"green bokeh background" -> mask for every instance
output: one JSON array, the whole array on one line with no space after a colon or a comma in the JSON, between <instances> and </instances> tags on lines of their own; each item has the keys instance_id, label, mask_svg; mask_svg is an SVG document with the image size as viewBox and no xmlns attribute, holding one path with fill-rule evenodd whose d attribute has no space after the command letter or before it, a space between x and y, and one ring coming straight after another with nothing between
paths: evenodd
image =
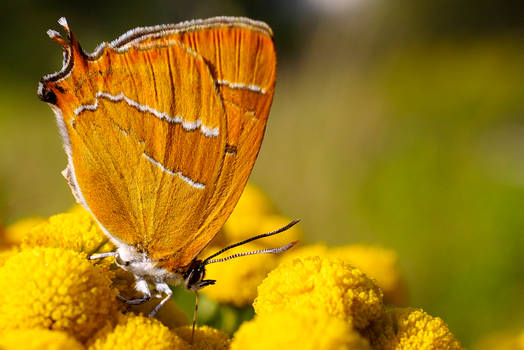
<instances>
[{"instance_id":1,"label":"green bokeh background","mask_svg":"<svg viewBox=\"0 0 524 350\"><path fill-rule=\"evenodd\" d=\"M28 215L48 215L68 209L74 201L60 173L66 162L50 108L36 98L36 85L41 76L61 68L61 49L44 35L48 28L59 29L56 20L65 15L85 49L91 51L99 41L109 41L132 27L220 15L242 15L266 21L274 28L279 64L276 94L264 143L252 177L288 216L302 218L302 226L311 242L322 240L334 245L355 242L377 243L397 250L409 286L411 306L421 307L432 315L442 317L466 347L491 331L524 329L524 70L524 8L518 1L325 0L263 1L99 1L71 2L27 0L0 4L0 26L3 36L0 60L0 217L4 224Z\"/></svg>"}]
</instances>

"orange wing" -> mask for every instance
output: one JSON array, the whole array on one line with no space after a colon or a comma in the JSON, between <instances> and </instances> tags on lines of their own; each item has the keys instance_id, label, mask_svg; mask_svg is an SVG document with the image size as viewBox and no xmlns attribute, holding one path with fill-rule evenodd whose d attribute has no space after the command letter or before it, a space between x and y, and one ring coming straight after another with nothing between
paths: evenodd
<instances>
[{"instance_id":1,"label":"orange wing","mask_svg":"<svg viewBox=\"0 0 524 350\"><path fill-rule=\"evenodd\" d=\"M65 67L60 72L44 77L39 88L39 95L55 109L69 160L66 174L76 199L91 212L109 236L118 244L132 244L171 271L182 271L216 234L232 211L245 185L260 147L274 90L276 62L270 29L265 24L247 19L219 17L173 25L139 28L128 32L110 44L103 44L91 55L85 55L69 30L69 44L54 32L49 34L66 48Z\"/></svg>"}]
</instances>

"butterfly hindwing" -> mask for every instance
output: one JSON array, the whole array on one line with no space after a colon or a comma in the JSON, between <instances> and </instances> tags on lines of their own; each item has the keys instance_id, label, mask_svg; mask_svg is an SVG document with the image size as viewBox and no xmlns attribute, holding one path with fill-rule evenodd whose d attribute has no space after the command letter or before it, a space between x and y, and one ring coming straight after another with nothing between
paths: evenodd
<instances>
[{"instance_id":1,"label":"butterfly hindwing","mask_svg":"<svg viewBox=\"0 0 524 350\"><path fill-rule=\"evenodd\" d=\"M233 209L245 185L260 147L272 98L275 78L275 56L269 27L250 20L218 18L184 25L142 28L127 33L116 41L90 56L85 56L72 36L67 72L43 79L43 91L52 91L56 96L57 113L69 159L68 178L77 199L89 209L105 230L118 241L135 246L171 271L176 271L187 265L216 234Z\"/></svg>"}]
</instances>

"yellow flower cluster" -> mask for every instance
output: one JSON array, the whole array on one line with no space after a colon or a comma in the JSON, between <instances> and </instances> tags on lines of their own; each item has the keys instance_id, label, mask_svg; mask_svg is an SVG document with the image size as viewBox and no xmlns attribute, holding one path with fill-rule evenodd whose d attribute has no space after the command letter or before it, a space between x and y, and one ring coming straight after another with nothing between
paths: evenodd
<instances>
[{"instance_id":1,"label":"yellow flower cluster","mask_svg":"<svg viewBox=\"0 0 524 350\"><path fill-rule=\"evenodd\" d=\"M384 307L382 301L382 293L379 287L361 271L349 265L338 259L328 259L317 257L310 257L302 259L296 259L288 263L284 263L270 273L258 289L259 294L253 305L257 314L262 315L280 311L313 310L337 317L349 323L357 329L362 330L372 321L380 318L384 312Z\"/></svg>"},{"instance_id":2,"label":"yellow flower cluster","mask_svg":"<svg viewBox=\"0 0 524 350\"><path fill-rule=\"evenodd\" d=\"M0 240L0 349L79 349L98 350L119 348L128 349L219 349L283 349L348 350L461 349L460 345L442 320L428 315L421 310L407 308L387 310L383 301L398 304L406 301L395 253L383 248L357 245L329 249L324 245L311 245L282 255L260 254L215 264L208 265L208 278L217 279L217 285L203 289L209 296L220 302L240 306L253 304L257 316L240 326L233 339L216 329L205 326L197 328L191 345L191 326L171 299L154 318L141 316L150 312L154 304L126 307L115 298L117 294L133 296L133 277L111 264L113 259L107 259L102 263L87 260L87 255L114 249L88 213L78 206L69 212L38 220L17 223L7 228ZM205 252L209 254L229 244L282 227L292 220L278 214L265 195L250 184L222 233ZM303 237L300 229L296 227L269 239L250 243L230 253L280 246Z\"/></svg>"},{"instance_id":3,"label":"yellow flower cluster","mask_svg":"<svg viewBox=\"0 0 524 350\"><path fill-rule=\"evenodd\" d=\"M462 349L460 344L455 338L444 321L437 317L433 317L424 312L423 310L410 308L396 308L388 311L382 319L375 323L367 330L369 338L374 349L381 350L386 350L393 349L398 350L441 349L457 350Z\"/></svg>"},{"instance_id":4,"label":"yellow flower cluster","mask_svg":"<svg viewBox=\"0 0 524 350\"><path fill-rule=\"evenodd\" d=\"M168 301L156 316L157 319L134 315L141 312L149 313L155 303L126 307L127 314L123 315L124 304L116 299L116 294L132 292L133 277L120 269L114 269L108 262L88 261L87 254L114 249L89 214L83 209L77 206L69 212L53 216L48 219L24 220L7 227L0 239L2 243L0 253L0 287L3 291L0 295L0 349L69 349L112 349L116 347L126 349L190 349L191 330L187 329L187 318L177 307L172 300ZM200 349L228 349L230 340L228 336L217 330L207 327L202 327L196 330L194 344ZM6 232L15 239L6 240Z\"/></svg>"},{"instance_id":5,"label":"yellow flower cluster","mask_svg":"<svg viewBox=\"0 0 524 350\"><path fill-rule=\"evenodd\" d=\"M253 320L242 325L233 338L231 350L244 349L248 350L276 348L295 349L369 349L382 350L441 349L462 349L442 319L431 317L420 310L406 309L385 310L380 288L362 272L339 259L314 256L304 258L298 258L281 264L267 276L258 289L259 294L254 303L254 307L257 314Z\"/></svg>"},{"instance_id":6,"label":"yellow flower cluster","mask_svg":"<svg viewBox=\"0 0 524 350\"><path fill-rule=\"evenodd\" d=\"M384 302L389 305L404 306L407 302L407 295L406 286L398 264L398 259L396 253L392 250L377 246L358 244L329 248L324 244L317 244L301 246L286 253L282 257L282 262L291 261L297 257L318 256L334 258L339 258L351 265L356 267L374 279L384 294Z\"/></svg>"},{"instance_id":7,"label":"yellow flower cluster","mask_svg":"<svg viewBox=\"0 0 524 350\"><path fill-rule=\"evenodd\" d=\"M46 220L30 228L25 235L22 242L22 248L41 247L54 247L68 249L89 254L96 252L106 252L114 250L114 246L106 241L108 240L97 224L92 218L89 212L83 209L75 209L73 212L60 214L53 216Z\"/></svg>"},{"instance_id":8,"label":"yellow flower cluster","mask_svg":"<svg viewBox=\"0 0 524 350\"><path fill-rule=\"evenodd\" d=\"M205 326L200 327L196 329L194 334L193 343L191 344L192 327L188 326L177 328L172 330L167 327L161 322L153 318L133 314L121 315L115 327L107 326L98 332L94 339L88 345L88 350L106 350L119 349L140 350L144 349L153 350L188 350L192 349L209 350L228 350L230 341L227 335L215 329Z\"/></svg>"},{"instance_id":9,"label":"yellow flower cluster","mask_svg":"<svg viewBox=\"0 0 524 350\"><path fill-rule=\"evenodd\" d=\"M205 288L201 291L212 299L220 303L229 304L239 307L250 305L257 295L257 287L271 270L276 267L280 260L280 256L269 254L259 254L231 260L226 263L211 264L207 266L207 277L218 280L216 284ZM248 183L237 205L221 231L213 242L210 248L205 250L202 257L209 255L228 245L241 241L259 234L273 231L290 223L293 220L279 214L267 196L255 185ZM299 226L295 226L284 232L231 250L230 254L267 248L283 246L293 241L302 240L303 234Z\"/></svg>"},{"instance_id":10,"label":"yellow flower cluster","mask_svg":"<svg viewBox=\"0 0 524 350\"><path fill-rule=\"evenodd\" d=\"M10 257L0 269L0 329L20 329L43 328L64 331L82 341L88 339L98 328L102 326L116 314L118 305L115 301L117 291L111 288L111 274L108 270L95 266L87 260L85 255L69 250L57 248L45 248L41 247L23 251Z\"/></svg>"},{"instance_id":11,"label":"yellow flower cluster","mask_svg":"<svg viewBox=\"0 0 524 350\"><path fill-rule=\"evenodd\" d=\"M257 316L254 320L244 323L236 333L230 350L263 350L267 349L308 350L334 349L341 350L371 350L369 343L353 329L349 323L321 312L316 312L310 309L289 311L279 311Z\"/></svg>"},{"instance_id":12,"label":"yellow flower cluster","mask_svg":"<svg viewBox=\"0 0 524 350\"><path fill-rule=\"evenodd\" d=\"M155 319L138 315L130 314L120 317L118 324L114 327L107 327L99 332L92 343L89 347L90 350L107 350L118 349L140 350L144 349L153 350L191 349L187 343L159 321Z\"/></svg>"}]
</instances>

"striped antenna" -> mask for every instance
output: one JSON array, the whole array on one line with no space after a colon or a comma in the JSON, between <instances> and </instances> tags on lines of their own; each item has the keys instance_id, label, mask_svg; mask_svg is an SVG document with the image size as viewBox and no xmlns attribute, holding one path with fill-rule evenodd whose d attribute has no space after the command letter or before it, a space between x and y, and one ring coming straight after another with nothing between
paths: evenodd
<instances>
[{"instance_id":1,"label":"striped antenna","mask_svg":"<svg viewBox=\"0 0 524 350\"><path fill-rule=\"evenodd\" d=\"M203 260L202 264L205 265L216 262L228 260L239 256L255 254L260 253L279 253L288 249L295 245L298 242L293 242L285 246L279 248L259 250L259 251L236 254L227 258L211 260L220 255L226 251L231 249L248 243L253 241L280 233L287 230L298 223L301 220L296 219L283 227L271 232L255 236L240 242L236 243L224 248L216 253L210 256Z\"/></svg>"}]
</instances>

